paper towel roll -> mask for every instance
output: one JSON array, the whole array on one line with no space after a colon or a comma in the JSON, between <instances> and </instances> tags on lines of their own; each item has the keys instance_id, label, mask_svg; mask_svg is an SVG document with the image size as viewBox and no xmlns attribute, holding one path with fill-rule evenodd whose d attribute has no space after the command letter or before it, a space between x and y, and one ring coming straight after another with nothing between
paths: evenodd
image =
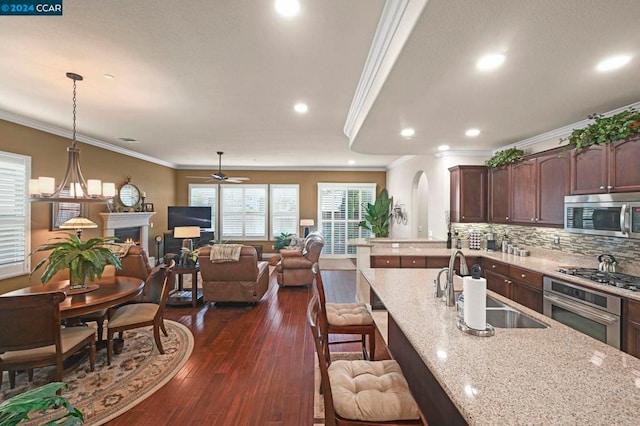
<instances>
[{"instance_id":1,"label":"paper towel roll","mask_svg":"<svg viewBox=\"0 0 640 426\"><path fill-rule=\"evenodd\" d=\"M470 276L466 276L463 278L464 300L464 323L470 328L477 330L486 330L486 279L482 278L475 279Z\"/></svg>"}]
</instances>

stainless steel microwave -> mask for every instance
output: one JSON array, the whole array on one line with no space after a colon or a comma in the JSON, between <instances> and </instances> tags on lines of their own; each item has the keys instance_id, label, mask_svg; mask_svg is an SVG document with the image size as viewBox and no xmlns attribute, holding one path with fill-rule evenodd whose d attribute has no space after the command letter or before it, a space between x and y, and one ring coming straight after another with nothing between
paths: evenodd
<instances>
[{"instance_id":1,"label":"stainless steel microwave","mask_svg":"<svg viewBox=\"0 0 640 426\"><path fill-rule=\"evenodd\" d=\"M567 232L640 239L640 193L634 193L598 194L565 196L564 203L564 228Z\"/></svg>"}]
</instances>

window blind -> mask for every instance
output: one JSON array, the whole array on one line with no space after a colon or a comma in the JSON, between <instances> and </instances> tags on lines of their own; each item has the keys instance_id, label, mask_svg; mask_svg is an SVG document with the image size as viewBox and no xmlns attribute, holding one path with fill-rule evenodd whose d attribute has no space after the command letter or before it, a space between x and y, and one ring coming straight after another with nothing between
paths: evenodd
<instances>
[{"instance_id":1,"label":"window blind","mask_svg":"<svg viewBox=\"0 0 640 426\"><path fill-rule=\"evenodd\" d=\"M298 234L299 224L299 185L295 184L290 184L286 185L270 185L271 226L271 239L275 239L280 233Z\"/></svg>"},{"instance_id":2,"label":"window blind","mask_svg":"<svg viewBox=\"0 0 640 426\"><path fill-rule=\"evenodd\" d=\"M217 233L217 212L218 208L217 197L219 185L217 184L189 184L189 206L210 206L212 214L211 221L212 225L211 230Z\"/></svg>"},{"instance_id":3,"label":"window blind","mask_svg":"<svg viewBox=\"0 0 640 426\"><path fill-rule=\"evenodd\" d=\"M223 239L267 240L267 185L221 185L221 233Z\"/></svg>"},{"instance_id":4,"label":"window blind","mask_svg":"<svg viewBox=\"0 0 640 426\"><path fill-rule=\"evenodd\" d=\"M368 237L372 236L371 232L358 226L364 215L363 203L374 202L375 198L375 184L357 183L353 184L345 183L318 183L318 213L319 221L318 228L325 238L325 244L323 248L323 254L332 255L338 255L355 254L355 247L348 247L348 240L351 239Z\"/></svg>"},{"instance_id":5,"label":"window blind","mask_svg":"<svg viewBox=\"0 0 640 426\"><path fill-rule=\"evenodd\" d=\"M0 279L24 274L29 272L30 230L30 208L27 191L28 185L28 176L30 176L30 157L8 153L0 152Z\"/></svg>"}]
</instances>

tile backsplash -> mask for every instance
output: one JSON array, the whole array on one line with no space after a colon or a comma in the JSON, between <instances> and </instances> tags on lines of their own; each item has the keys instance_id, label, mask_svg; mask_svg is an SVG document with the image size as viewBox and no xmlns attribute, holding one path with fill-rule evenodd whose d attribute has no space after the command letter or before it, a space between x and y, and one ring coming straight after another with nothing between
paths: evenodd
<instances>
[{"instance_id":1,"label":"tile backsplash","mask_svg":"<svg viewBox=\"0 0 640 426\"><path fill-rule=\"evenodd\" d=\"M558 258L560 262L565 262L569 265L592 267L597 267L598 263L597 258L600 254L611 253L619 263L618 270L622 272L633 274L640 274L640 240L623 238L586 235L569 233L557 228L520 226L482 223L452 223L452 231L458 231L463 241L463 247L468 247L468 236L470 231L480 232L484 234L490 232L494 233L499 248L506 232L508 242L531 251L532 255L536 256ZM559 237L559 244L554 244L554 237Z\"/></svg>"}]
</instances>

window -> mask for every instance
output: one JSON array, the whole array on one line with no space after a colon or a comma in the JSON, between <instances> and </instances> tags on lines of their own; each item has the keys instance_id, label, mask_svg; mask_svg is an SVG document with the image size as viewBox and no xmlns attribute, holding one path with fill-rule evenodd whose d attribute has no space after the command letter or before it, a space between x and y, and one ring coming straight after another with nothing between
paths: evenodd
<instances>
[{"instance_id":1,"label":"window","mask_svg":"<svg viewBox=\"0 0 640 426\"><path fill-rule=\"evenodd\" d=\"M0 279L7 278L28 273L30 268L28 255L30 250L30 207L27 192L31 161L29 157L4 152L0 152Z\"/></svg>"},{"instance_id":2,"label":"window","mask_svg":"<svg viewBox=\"0 0 640 426\"><path fill-rule=\"evenodd\" d=\"M359 222L363 219L364 212L362 207L363 203L374 203L376 184L358 183L318 183L318 206L319 228L325 239L325 244L323 248L323 254L332 255L356 254L356 248L347 246L348 239L362 238L374 236L370 231L358 226Z\"/></svg>"},{"instance_id":3,"label":"window","mask_svg":"<svg viewBox=\"0 0 640 426\"><path fill-rule=\"evenodd\" d=\"M267 185L258 185L245 184L241 185L221 185L221 239L246 240L267 240Z\"/></svg>"},{"instance_id":4,"label":"window","mask_svg":"<svg viewBox=\"0 0 640 426\"><path fill-rule=\"evenodd\" d=\"M212 226L211 230L217 233L216 231L217 227L217 213L218 209L217 198L219 184L189 184L189 206L211 206L212 216L211 220Z\"/></svg>"},{"instance_id":5,"label":"window","mask_svg":"<svg viewBox=\"0 0 640 426\"><path fill-rule=\"evenodd\" d=\"M299 185L294 184L288 185L270 185L271 227L271 240L282 233L298 234L299 224Z\"/></svg>"}]
</instances>

